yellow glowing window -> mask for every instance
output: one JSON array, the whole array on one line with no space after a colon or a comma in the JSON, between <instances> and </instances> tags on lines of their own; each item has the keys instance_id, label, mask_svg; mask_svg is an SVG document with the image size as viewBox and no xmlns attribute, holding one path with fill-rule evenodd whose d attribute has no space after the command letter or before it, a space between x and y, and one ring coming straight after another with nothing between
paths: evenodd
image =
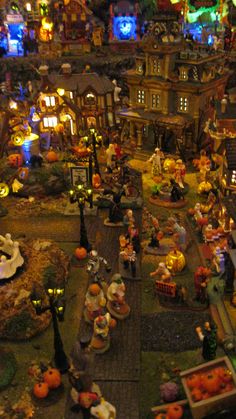
<instances>
[{"instance_id":1,"label":"yellow glowing window","mask_svg":"<svg viewBox=\"0 0 236 419\"><path fill-rule=\"evenodd\" d=\"M55 105L55 97L53 96L45 96L44 98L46 106L49 107L54 107Z\"/></svg>"},{"instance_id":2,"label":"yellow glowing window","mask_svg":"<svg viewBox=\"0 0 236 419\"><path fill-rule=\"evenodd\" d=\"M67 16L64 12L62 15L62 18L63 22L67 22Z\"/></svg>"},{"instance_id":3,"label":"yellow glowing window","mask_svg":"<svg viewBox=\"0 0 236 419\"><path fill-rule=\"evenodd\" d=\"M56 116L53 116L49 117L44 117L43 120L43 124L45 128L55 128L57 126L58 122L58 120Z\"/></svg>"},{"instance_id":4,"label":"yellow glowing window","mask_svg":"<svg viewBox=\"0 0 236 419\"><path fill-rule=\"evenodd\" d=\"M71 16L71 20L72 22L76 22L77 20L77 15L73 13Z\"/></svg>"},{"instance_id":5,"label":"yellow glowing window","mask_svg":"<svg viewBox=\"0 0 236 419\"><path fill-rule=\"evenodd\" d=\"M182 95L179 99L178 107L178 111L181 112L188 112L189 106L189 99L186 97L182 97Z\"/></svg>"},{"instance_id":6,"label":"yellow glowing window","mask_svg":"<svg viewBox=\"0 0 236 419\"><path fill-rule=\"evenodd\" d=\"M152 94L152 108L159 108L160 106L160 95L158 94Z\"/></svg>"},{"instance_id":7,"label":"yellow glowing window","mask_svg":"<svg viewBox=\"0 0 236 419\"><path fill-rule=\"evenodd\" d=\"M159 60L155 59L152 62L152 70L154 74L160 74L161 72L161 66Z\"/></svg>"},{"instance_id":8,"label":"yellow glowing window","mask_svg":"<svg viewBox=\"0 0 236 419\"><path fill-rule=\"evenodd\" d=\"M144 104L145 102L145 91L143 90L138 90L137 93L137 102L141 104Z\"/></svg>"}]
</instances>

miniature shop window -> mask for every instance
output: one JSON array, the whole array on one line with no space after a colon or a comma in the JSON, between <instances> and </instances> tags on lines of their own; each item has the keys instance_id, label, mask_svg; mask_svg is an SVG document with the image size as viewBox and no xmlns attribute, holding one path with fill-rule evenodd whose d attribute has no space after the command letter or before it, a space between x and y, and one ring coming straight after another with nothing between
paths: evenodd
<instances>
[{"instance_id":1,"label":"miniature shop window","mask_svg":"<svg viewBox=\"0 0 236 419\"><path fill-rule=\"evenodd\" d=\"M55 128L58 124L58 118L56 116L52 116L50 117L45 117L43 118L43 122L44 128Z\"/></svg>"},{"instance_id":2,"label":"miniature shop window","mask_svg":"<svg viewBox=\"0 0 236 419\"><path fill-rule=\"evenodd\" d=\"M45 105L48 107L54 107L56 103L55 98L55 96L46 96L44 97Z\"/></svg>"},{"instance_id":3,"label":"miniature shop window","mask_svg":"<svg viewBox=\"0 0 236 419\"><path fill-rule=\"evenodd\" d=\"M178 107L178 111L181 112L187 113L189 109L189 99L187 97L181 96L180 98L179 96Z\"/></svg>"},{"instance_id":4,"label":"miniature shop window","mask_svg":"<svg viewBox=\"0 0 236 419\"><path fill-rule=\"evenodd\" d=\"M153 61L152 59L152 72L155 74L160 75L161 71L161 65L159 60L158 59L154 59Z\"/></svg>"},{"instance_id":5,"label":"miniature shop window","mask_svg":"<svg viewBox=\"0 0 236 419\"><path fill-rule=\"evenodd\" d=\"M145 104L145 91L143 90L137 90L137 102L140 104Z\"/></svg>"},{"instance_id":6,"label":"miniature shop window","mask_svg":"<svg viewBox=\"0 0 236 419\"><path fill-rule=\"evenodd\" d=\"M152 94L152 108L160 108L160 95L158 94Z\"/></svg>"}]
</instances>

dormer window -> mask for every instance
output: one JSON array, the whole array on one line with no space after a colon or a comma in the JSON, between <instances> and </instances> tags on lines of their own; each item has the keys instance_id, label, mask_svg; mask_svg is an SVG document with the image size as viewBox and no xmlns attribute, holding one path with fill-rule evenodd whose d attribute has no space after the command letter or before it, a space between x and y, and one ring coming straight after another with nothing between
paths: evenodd
<instances>
[{"instance_id":1,"label":"dormer window","mask_svg":"<svg viewBox=\"0 0 236 419\"><path fill-rule=\"evenodd\" d=\"M54 107L56 103L55 98L55 96L45 96L44 99L46 107Z\"/></svg>"},{"instance_id":2,"label":"dormer window","mask_svg":"<svg viewBox=\"0 0 236 419\"><path fill-rule=\"evenodd\" d=\"M188 68L186 67L180 67L179 70L179 80L186 81L188 80Z\"/></svg>"},{"instance_id":3,"label":"dormer window","mask_svg":"<svg viewBox=\"0 0 236 419\"><path fill-rule=\"evenodd\" d=\"M96 97L92 92L88 92L85 97L85 104L88 105L95 105L96 103Z\"/></svg>"},{"instance_id":4,"label":"dormer window","mask_svg":"<svg viewBox=\"0 0 236 419\"><path fill-rule=\"evenodd\" d=\"M152 60L152 72L153 74L160 75L161 71L161 65L159 59L156 59L156 58Z\"/></svg>"}]
</instances>

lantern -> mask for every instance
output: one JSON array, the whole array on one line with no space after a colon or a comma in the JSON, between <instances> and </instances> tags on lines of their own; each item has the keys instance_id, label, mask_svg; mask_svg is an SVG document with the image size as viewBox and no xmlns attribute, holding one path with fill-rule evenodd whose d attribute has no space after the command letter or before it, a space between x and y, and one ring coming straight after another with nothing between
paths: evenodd
<instances>
[{"instance_id":1,"label":"lantern","mask_svg":"<svg viewBox=\"0 0 236 419\"><path fill-rule=\"evenodd\" d=\"M179 272L181 272L185 266L185 258L182 252L176 249L174 250L169 252L167 256L166 257L166 265L169 270L174 273Z\"/></svg>"},{"instance_id":2,"label":"lantern","mask_svg":"<svg viewBox=\"0 0 236 419\"><path fill-rule=\"evenodd\" d=\"M34 288L33 292L32 292L30 297L31 301L32 304L35 309L37 315L41 314L42 303L42 299L41 297L35 289Z\"/></svg>"}]
</instances>

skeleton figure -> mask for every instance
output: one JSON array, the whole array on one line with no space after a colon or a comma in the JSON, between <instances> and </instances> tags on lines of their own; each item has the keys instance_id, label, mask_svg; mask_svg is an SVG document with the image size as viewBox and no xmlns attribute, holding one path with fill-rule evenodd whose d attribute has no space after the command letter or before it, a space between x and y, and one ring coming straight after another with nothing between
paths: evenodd
<instances>
[{"instance_id":1,"label":"skeleton figure","mask_svg":"<svg viewBox=\"0 0 236 419\"><path fill-rule=\"evenodd\" d=\"M89 255L89 259L87 265L87 271L90 275L92 280L92 282L99 282L100 280L99 272L102 266L102 264L104 265L107 272L109 272L112 270L111 269L106 259L98 255L98 253L96 250L92 250Z\"/></svg>"}]
</instances>

